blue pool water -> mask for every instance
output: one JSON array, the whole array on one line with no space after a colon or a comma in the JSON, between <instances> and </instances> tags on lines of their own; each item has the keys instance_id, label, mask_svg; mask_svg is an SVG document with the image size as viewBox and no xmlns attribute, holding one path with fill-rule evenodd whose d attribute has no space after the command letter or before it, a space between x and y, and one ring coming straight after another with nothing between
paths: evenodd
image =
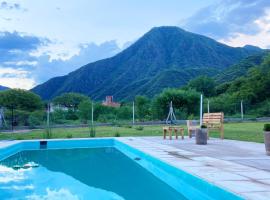
<instances>
[{"instance_id":1,"label":"blue pool water","mask_svg":"<svg viewBox=\"0 0 270 200\"><path fill-rule=\"evenodd\" d=\"M182 170L168 164L124 143L114 139L74 139L70 140L30 141L17 142L12 145L0 148L0 199L58 200L60 199L71 200L87 199L94 200L176 200L182 200L186 199L193 200L243 200L243 198L215 185L205 181ZM129 139L130 143L134 140ZM31 163L32 167L28 167Z\"/></svg>"},{"instance_id":2,"label":"blue pool water","mask_svg":"<svg viewBox=\"0 0 270 200\"><path fill-rule=\"evenodd\" d=\"M186 198L178 192L139 165L140 159L135 160L128 157L113 147L106 147L104 148L86 148L64 149L34 150L22 151L0 162L0 199L70 199L75 200L79 199L104 200L108 199L119 200L125 199L130 200L184 200ZM37 163L39 166L34 168L18 169L12 169L16 164L21 166L31 162Z\"/></svg>"}]
</instances>

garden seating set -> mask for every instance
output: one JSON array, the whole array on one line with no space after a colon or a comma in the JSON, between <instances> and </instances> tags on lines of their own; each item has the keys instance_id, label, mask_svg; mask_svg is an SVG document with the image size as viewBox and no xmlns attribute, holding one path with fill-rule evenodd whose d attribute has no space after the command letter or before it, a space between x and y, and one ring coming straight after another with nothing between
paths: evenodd
<instances>
[{"instance_id":1,"label":"garden seating set","mask_svg":"<svg viewBox=\"0 0 270 200\"><path fill-rule=\"evenodd\" d=\"M217 113L204 113L202 123L207 127L208 131L208 139L209 137L209 131L214 130L218 130L220 133L220 138L223 139L224 139L224 124L223 126L224 118L224 114L221 112ZM171 141L173 133L175 134L175 139L178 139L178 131L181 135L181 138L184 139L184 128L179 126L167 126L163 127L163 138L166 139L167 132ZM192 123L192 120L187 120L187 129L189 138L190 138L192 137L192 133L196 133L201 127Z\"/></svg>"}]
</instances>

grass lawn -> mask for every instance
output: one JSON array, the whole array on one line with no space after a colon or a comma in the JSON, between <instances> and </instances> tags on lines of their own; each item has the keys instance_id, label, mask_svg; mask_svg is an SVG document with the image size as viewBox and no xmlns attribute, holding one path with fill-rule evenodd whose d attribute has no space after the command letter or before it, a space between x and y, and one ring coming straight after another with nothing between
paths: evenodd
<instances>
[{"instance_id":1,"label":"grass lawn","mask_svg":"<svg viewBox=\"0 0 270 200\"><path fill-rule=\"evenodd\" d=\"M254 122L250 123L231 123L225 124L225 139L229 139L247 141L259 142L263 142L263 131L262 131L264 123L258 122ZM128 128L130 127L114 127L110 126L96 127L96 137L112 137L119 133L121 137L126 136L162 136L162 125L156 125L154 126L144 126L144 130L137 130L136 127ZM52 130L52 138L74 138L89 137L89 128L56 128ZM38 139L45 138L45 130L35 130L23 133L0 133L0 140L9 139L15 139L19 140L26 139ZM214 131L209 133L211 137L219 137L219 133ZM185 129L185 135L187 133ZM186 129L186 126L182 126L185 128Z\"/></svg>"}]
</instances>

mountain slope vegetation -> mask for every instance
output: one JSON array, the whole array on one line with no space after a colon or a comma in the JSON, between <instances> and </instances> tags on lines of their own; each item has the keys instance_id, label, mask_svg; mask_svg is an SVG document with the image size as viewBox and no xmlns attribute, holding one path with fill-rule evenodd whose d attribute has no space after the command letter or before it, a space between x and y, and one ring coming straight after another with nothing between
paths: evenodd
<instances>
[{"instance_id":1,"label":"mountain slope vegetation","mask_svg":"<svg viewBox=\"0 0 270 200\"><path fill-rule=\"evenodd\" d=\"M1 86L0 84L0 91L8 90L10 88L3 86Z\"/></svg>"},{"instance_id":2,"label":"mountain slope vegetation","mask_svg":"<svg viewBox=\"0 0 270 200\"><path fill-rule=\"evenodd\" d=\"M128 100L132 99L137 95L143 95L152 96L158 93L163 89L169 87L179 87L185 84L191 79L200 75L208 75L212 76L232 65L249 56L264 51L258 48L248 46L241 48L234 48L223 44L204 36L188 32L177 27L158 27L150 30L131 46L115 56L85 65L77 70L72 72L65 76L54 78L32 89L36 93L40 95L43 99L51 99L56 96L68 92L74 92L86 94L92 98L98 100L102 99L107 95L114 95L114 99L119 100L125 99Z\"/></svg>"}]
</instances>

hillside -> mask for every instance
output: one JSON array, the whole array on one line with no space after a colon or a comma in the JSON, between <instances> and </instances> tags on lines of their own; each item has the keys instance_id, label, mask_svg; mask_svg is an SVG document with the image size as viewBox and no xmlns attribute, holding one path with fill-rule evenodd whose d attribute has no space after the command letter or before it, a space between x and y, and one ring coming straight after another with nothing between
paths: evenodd
<instances>
[{"instance_id":1,"label":"hillside","mask_svg":"<svg viewBox=\"0 0 270 200\"><path fill-rule=\"evenodd\" d=\"M6 90L10 88L3 86L1 86L0 84L0 91Z\"/></svg>"},{"instance_id":2,"label":"hillside","mask_svg":"<svg viewBox=\"0 0 270 200\"><path fill-rule=\"evenodd\" d=\"M54 78L32 89L36 93L40 95L43 99L50 99L64 92L79 92L90 96L95 99L101 100L107 95L113 95L116 100L124 99L131 99L137 94L152 96L167 87L179 87L185 84L191 79L199 75L206 74L213 75L240 61L248 56L263 51L257 47L248 46L241 48L233 48L201 35L191 33L177 27L158 27L152 29L131 46L125 50L113 57L88 64L72 72L65 76Z\"/></svg>"},{"instance_id":3,"label":"hillside","mask_svg":"<svg viewBox=\"0 0 270 200\"><path fill-rule=\"evenodd\" d=\"M256 66L260 65L263 62L264 58L267 54L266 50L265 52L249 56L238 63L231 66L226 69L218 74L218 75L214 77L217 83L223 83L232 81L241 76L242 76L246 75L249 69Z\"/></svg>"},{"instance_id":4,"label":"hillside","mask_svg":"<svg viewBox=\"0 0 270 200\"><path fill-rule=\"evenodd\" d=\"M240 110L236 108L239 107L240 100L243 100L246 113L251 114L258 117L270 115L270 55L269 53L268 55L264 57L260 64L249 68L248 72L244 75L237 78L230 82L225 83L217 86L218 91L219 89L218 95L210 99L213 111L224 111L228 114L240 113Z\"/></svg>"}]
</instances>

